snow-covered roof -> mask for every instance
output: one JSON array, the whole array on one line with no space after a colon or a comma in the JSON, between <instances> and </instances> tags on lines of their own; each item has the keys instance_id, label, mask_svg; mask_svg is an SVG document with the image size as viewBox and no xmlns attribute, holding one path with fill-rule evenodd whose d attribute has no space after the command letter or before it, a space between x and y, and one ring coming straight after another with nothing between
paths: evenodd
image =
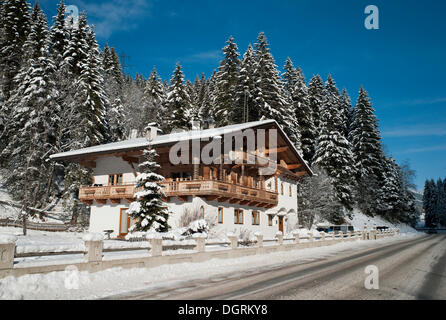
<instances>
[{"instance_id":1,"label":"snow-covered roof","mask_svg":"<svg viewBox=\"0 0 446 320\"><path fill-rule=\"evenodd\" d=\"M280 127L275 120L263 120L261 121L251 122L226 126L218 128L214 128L203 130L195 130L171 133L172 134L160 135L150 141L146 138L138 138L112 143L95 146L71 151L56 154L49 156L53 160L72 160L84 157L88 155L104 154L116 152L124 152L134 150L140 150L148 147L149 146L154 147L163 145L167 145L184 141L200 139L205 139L218 136L222 136L242 131L247 129L254 128L270 124L275 124L279 129ZM285 133L283 133L289 143L293 148L295 152L305 165L308 172L312 175L312 172L298 151L291 142Z\"/></svg>"}]
</instances>

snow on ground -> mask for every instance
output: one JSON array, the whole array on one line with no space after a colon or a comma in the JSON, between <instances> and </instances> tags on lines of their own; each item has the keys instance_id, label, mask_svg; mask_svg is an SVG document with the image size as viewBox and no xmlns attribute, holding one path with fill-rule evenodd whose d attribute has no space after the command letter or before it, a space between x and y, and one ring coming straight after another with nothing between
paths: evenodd
<instances>
[{"instance_id":1,"label":"snow on ground","mask_svg":"<svg viewBox=\"0 0 446 320\"><path fill-rule=\"evenodd\" d=\"M304 249L231 259L215 259L200 263L185 263L169 265L164 265L152 268L142 268L128 269L116 268L94 273L83 272L75 274L71 271L42 274L26 275L18 278L8 277L0 280L0 299L93 299L126 292L143 289L147 290L156 287L175 284L182 281L204 279L221 274L257 270L262 267L281 265L289 263L301 263L335 255L342 251L349 250L357 250L386 244L398 240L407 239L418 235L413 233L407 233L399 236L372 241L359 241L338 243L332 246Z\"/></svg>"},{"instance_id":2,"label":"snow on ground","mask_svg":"<svg viewBox=\"0 0 446 320\"><path fill-rule=\"evenodd\" d=\"M4 205L0 204L0 219L3 219L16 217L17 213L17 210L11 208ZM4 187L3 182L3 178L0 174L0 200L3 201L12 201L12 200L9 194Z\"/></svg>"},{"instance_id":3,"label":"snow on ground","mask_svg":"<svg viewBox=\"0 0 446 320\"><path fill-rule=\"evenodd\" d=\"M362 231L365 224L369 230L374 226L386 226L390 228L396 229L400 229L400 233L416 233L417 231L413 228L405 224L393 224L386 220L385 220L378 216L373 217L369 217L364 214L355 208L354 213L353 220L350 221L347 217L347 219L352 226L353 226L356 231Z\"/></svg>"}]
</instances>

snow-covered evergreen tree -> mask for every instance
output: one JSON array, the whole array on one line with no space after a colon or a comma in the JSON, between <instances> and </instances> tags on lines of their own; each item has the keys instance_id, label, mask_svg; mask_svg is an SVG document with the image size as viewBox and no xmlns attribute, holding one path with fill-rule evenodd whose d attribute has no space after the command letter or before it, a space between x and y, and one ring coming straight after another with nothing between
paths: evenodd
<instances>
[{"instance_id":1,"label":"snow-covered evergreen tree","mask_svg":"<svg viewBox=\"0 0 446 320\"><path fill-rule=\"evenodd\" d=\"M136 186L138 190L135 195L136 202L131 203L128 213L135 222L129 231L133 232L135 231L140 232L144 231L167 232L169 229L168 221L169 215L166 204L162 200L164 194L162 187L159 183L165 178L155 172L161 167L156 163L155 158L157 155L155 149L144 150L144 160L139 166L140 173L136 179Z\"/></svg>"},{"instance_id":2,"label":"snow-covered evergreen tree","mask_svg":"<svg viewBox=\"0 0 446 320\"><path fill-rule=\"evenodd\" d=\"M349 133L351 125L353 113L353 110L351 100L345 88L343 88L340 98L340 109L342 113L344 131L343 132L344 136L348 138Z\"/></svg>"},{"instance_id":3,"label":"snow-covered evergreen tree","mask_svg":"<svg viewBox=\"0 0 446 320\"><path fill-rule=\"evenodd\" d=\"M157 72L156 68L154 68L151 73L147 82L144 89L142 106L143 108L143 113L141 119L143 120L138 127L139 131L142 132L144 131L148 123L155 122L159 128L166 129L166 124L164 120L166 116L165 104L166 98L165 90L162 82Z\"/></svg>"},{"instance_id":4,"label":"snow-covered evergreen tree","mask_svg":"<svg viewBox=\"0 0 446 320\"><path fill-rule=\"evenodd\" d=\"M234 123L240 123L252 121L258 121L260 118L260 114L257 108L255 99L256 89L256 82L255 78L256 66L256 59L254 50L250 43L241 61L239 75L238 84L236 90L236 103L233 115L233 119Z\"/></svg>"},{"instance_id":5,"label":"snow-covered evergreen tree","mask_svg":"<svg viewBox=\"0 0 446 320\"><path fill-rule=\"evenodd\" d=\"M355 167L354 158L348 141L339 130L342 126L342 118L339 109L339 97L337 89L333 79L329 76L324 89L324 95L321 115L320 120L321 125L320 130L320 134L317 140L316 149L313 159L313 164L325 169L327 173L331 178L339 201L349 210L353 209L354 202L353 195L354 187Z\"/></svg>"},{"instance_id":6,"label":"snow-covered evergreen tree","mask_svg":"<svg viewBox=\"0 0 446 320\"><path fill-rule=\"evenodd\" d=\"M10 136L9 142L2 154L8 161L9 171L6 184L11 192L20 200L24 200L25 209L29 206L40 207L47 199L47 190L52 188L52 175L50 168L49 156L54 150L55 136L59 122L60 107L57 102L59 94L54 79L55 64L49 53L49 32L46 18L36 2L31 17L31 28L24 45L25 59L21 69L15 78L15 87L7 103L13 114L9 129L15 134Z\"/></svg>"},{"instance_id":7,"label":"snow-covered evergreen tree","mask_svg":"<svg viewBox=\"0 0 446 320\"><path fill-rule=\"evenodd\" d=\"M381 144L381 138L378 126L378 121L375 114L367 92L361 87L359 92L359 96L352 116L352 122L350 127L349 140L351 144L357 170L356 178L358 182L357 194L359 207L367 214L373 215L379 202L378 193L379 187L383 184L382 167L384 156Z\"/></svg>"},{"instance_id":8,"label":"snow-covered evergreen tree","mask_svg":"<svg viewBox=\"0 0 446 320\"><path fill-rule=\"evenodd\" d=\"M294 111L301 137L301 146L304 158L310 165L315 151L316 129L313 120L313 114L310 105L309 95L304 76L301 69L297 68L295 71L295 78L293 81L294 87L290 89L291 98L293 105Z\"/></svg>"},{"instance_id":9,"label":"snow-covered evergreen tree","mask_svg":"<svg viewBox=\"0 0 446 320\"><path fill-rule=\"evenodd\" d=\"M282 75L282 76L284 83L284 88L286 92L290 97L294 91L295 86L299 76L297 70L294 66L292 60L288 57L285 64L284 69L285 71Z\"/></svg>"},{"instance_id":10,"label":"snow-covered evergreen tree","mask_svg":"<svg viewBox=\"0 0 446 320\"><path fill-rule=\"evenodd\" d=\"M259 111L259 117L266 119L275 119L284 130L295 145L300 149L300 136L295 116L292 111L289 100L287 100L280 75L269 47L265 34L261 32L258 37L255 45L256 65L255 75L256 87L255 98L256 106Z\"/></svg>"},{"instance_id":11,"label":"snow-covered evergreen tree","mask_svg":"<svg viewBox=\"0 0 446 320\"><path fill-rule=\"evenodd\" d=\"M321 125L321 118L323 102L323 96L324 84L321 77L318 75L314 75L310 81L308 86L309 100L310 107L312 111L314 127L316 128L316 134L319 134L320 129Z\"/></svg>"},{"instance_id":12,"label":"snow-covered evergreen tree","mask_svg":"<svg viewBox=\"0 0 446 320\"><path fill-rule=\"evenodd\" d=\"M171 83L169 87L166 102L166 107L169 117L169 119L167 127L171 129L191 129L191 118L190 116L192 107L190 98L186 90L184 82L184 77L180 63L177 63L173 75L171 79Z\"/></svg>"},{"instance_id":13,"label":"snow-covered evergreen tree","mask_svg":"<svg viewBox=\"0 0 446 320\"><path fill-rule=\"evenodd\" d=\"M215 79L215 94L214 98L216 123L218 127L232 124L234 116L234 111L236 99L236 89L238 80L240 64L238 48L232 36L227 40L227 44L223 49L224 58L221 62Z\"/></svg>"},{"instance_id":14,"label":"snow-covered evergreen tree","mask_svg":"<svg viewBox=\"0 0 446 320\"><path fill-rule=\"evenodd\" d=\"M66 48L69 40L69 33L68 29L66 25L66 18L65 16L66 12L66 8L64 0L61 1L58 7L57 14L54 18L54 23L51 29L51 53L57 67L61 66Z\"/></svg>"},{"instance_id":15,"label":"snow-covered evergreen tree","mask_svg":"<svg viewBox=\"0 0 446 320\"><path fill-rule=\"evenodd\" d=\"M86 36L85 42L88 48L85 58L77 64L75 69L79 68L80 73L74 84L76 90L72 107L76 110L75 112L79 120L77 126L72 130L71 139L74 140L73 147L80 148L97 145L108 141L109 135L106 112L107 98L104 89L104 84L102 64L99 48L95 38L94 31L87 26L85 14L79 17L79 29L85 28Z\"/></svg>"}]
</instances>

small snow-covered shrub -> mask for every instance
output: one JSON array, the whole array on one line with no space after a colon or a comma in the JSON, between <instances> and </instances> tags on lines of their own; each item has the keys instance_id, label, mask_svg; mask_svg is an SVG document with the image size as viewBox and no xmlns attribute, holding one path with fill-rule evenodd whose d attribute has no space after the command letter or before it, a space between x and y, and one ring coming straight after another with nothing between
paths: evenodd
<instances>
[{"instance_id":1,"label":"small snow-covered shrub","mask_svg":"<svg viewBox=\"0 0 446 320\"><path fill-rule=\"evenodd\" d=\"M192 221L186 229L185 227L186 231L183 234L183 235L188 236L196 234L208 234L209 230L209 226L205 219L201 219L200 220Z\"/></svg>"},{"instance_id":2,"label":"small snow-covered shrub","mask_svg":"<svg viewBox=\"0 0 446 320\"><path fill-rule=\"evenodd\" d=\"M183 209L183 213L180 218L179 225L181 227L189 227L190 224L195 221L199 220L203 218L199 208L194 208L186 207Z\"/></svg>"},{"instance_id":3,"label":"small snow-covered shrub","mask_svg":"<svg viewBox=\"0 0 446 320\"><path fill-rule=\"evenodd\" d=\"M240 233L238 237L240 241L239 243L243 246L251 246L255 245L255 236L253 236L253 234L251 230L242 228L244 229L240 229Z\"/></svg>"}]
</instances>

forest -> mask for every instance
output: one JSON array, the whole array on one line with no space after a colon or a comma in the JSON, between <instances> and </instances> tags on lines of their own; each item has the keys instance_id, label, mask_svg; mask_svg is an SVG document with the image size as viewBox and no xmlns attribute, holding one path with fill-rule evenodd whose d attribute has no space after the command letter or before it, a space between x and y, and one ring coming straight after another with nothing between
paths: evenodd
<instances>
[{"instance_id":1,"label":"forest","mask_svg":"<svg viewBox=\"0 0 446 320\"><path fill-rule=\"evenodd\" d=\"M377 117L366 88L360 87L357 101L353 103L346 89L339 90L331 74L325 80L315 74L307 81L300 67L295 66L290 58L286 59L282 72L277 66L265 34L261 31L255 41L241 56L234 38L229 37L223 49L223 59L209 78L204 75L197 75L194 81L186 80L180 61L175 65L170 79L161 79L154 67L147 79L140 74L133 77L124 71L116 49L108 45L101 49L96 39L94 26L88 24L86 12L77 17L66 17L66 6L61 0L55 17L50 22L37 3L32 8L26 0L2 0L0 6L0 171L8 191L23 204L24 217L29 212L28 208L49 209L56 199L62 199L73 224L78 223L78 218L88 214L88 208L77 199L78 187L90 183L90 172L76 164L58 163L48 160L51 154L127 139L135 128L140 136L144 136L147 124L155 122L166 135L173 129L190 129L192 121L198 121L205 127L212 123L218 126L268 119L276 120L317 175L302 181L299 196L300 220L309 227L317 218L336 223L347 222L355 208L370 216L379 215L392 222L400 222L416 225L419 215L412 192L414 173L407 163L399 164L384 151Z\"/></svg>"}]
</instances>

